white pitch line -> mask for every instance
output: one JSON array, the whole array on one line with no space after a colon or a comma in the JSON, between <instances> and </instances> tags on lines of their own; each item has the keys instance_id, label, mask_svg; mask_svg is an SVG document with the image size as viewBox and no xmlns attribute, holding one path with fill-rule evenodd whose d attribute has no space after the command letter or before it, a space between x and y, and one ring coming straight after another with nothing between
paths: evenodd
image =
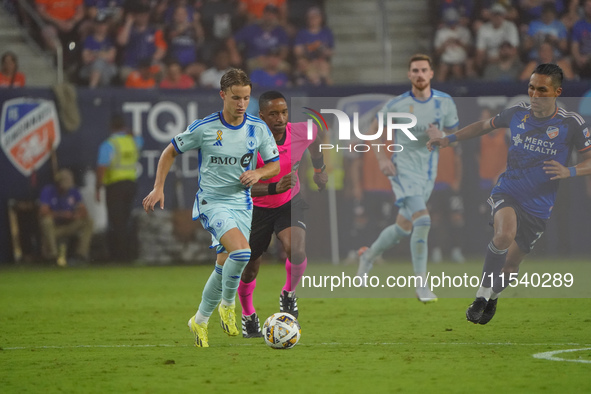
<instances>
[{"instance_id":1,"label":"white pitch line","mask_svg":"<svg viewBox=\"0 0 591 394\"><path fill-rule=\"evenodd\" d=\"M591 350L591 347L587 347L589 348L571 349L560 350L538 353L533 355L534 358L555 361L572 362L587 363L591 364L591 360L581 359L567 359L559 357L554 356L558 354L582 351Z\"/></svg>"},{"instance_id":2,"label":"white pitch line","mask_svg":"<svg viewBox=\"0 0 591 394\"><path fill-rule=\"evenodd\" d=\"M421 343L401 342L380 342L350 343L331 342L327 343L308 344L301 343L297 346L356 346L360 345L365 346L394 346L421 345L425 346L434 345L479 346L591 346L591 344L571 343L523 343L501 342L445 342L433 343L425 342ZM73 345L59 346L55 345L35 346L0 347L0 351L5 350L55 349L102 348L154 348L161 347L172 348L193 347L193 345L187 344L147 344L127 345L123 344L103 345ZM540 355L552 354L569 351L576 351L591 350L591 347L579 349L562 350L551 352L539 353L533 356L536 358L546 358ZM252 342L250 343L241 343L227 344L232 347L252 346L260 343ZM562 359L554 358L554 359L562 361ZM566 361L577 361L575 360L563 360ZM213 345L214 348L220 345ZM260 344L265 343L261 341Z\"/></svg>"}]
</instances>

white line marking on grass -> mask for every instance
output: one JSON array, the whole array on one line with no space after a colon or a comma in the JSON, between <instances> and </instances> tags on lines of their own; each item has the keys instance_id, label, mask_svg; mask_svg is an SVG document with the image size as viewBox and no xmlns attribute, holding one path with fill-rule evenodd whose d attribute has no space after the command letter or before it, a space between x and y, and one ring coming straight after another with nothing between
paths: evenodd
<instances>
[{"instance_id":1,"label":"white line marking on grass","mask_svg":"<svg viewBox=\"0 0 591 394\"><path fill-rule=\"evenodd\" d=\"M552 351L539 353L533 355L534 358L555 361L577 362L582 363L591 363L591 360L579 359L567 359L559 357L554 356L558 354L582 351L591 350L591 348L582 348L580 349L569 349Z\"/></svg>"},{"instance_id":2,"label":"white line marking on grass","mask_svg":"<svg viewBox=\"0 0 591 394\"><path fill-rule=\"evenodd\" d=\"M416 343L410 342L377 342L355 343L330 342L328 343L313 343L309 344L303 343L297 345L301 347L314 346L395 346L418 345L445 345L468 346L591 346L591 344L571 343L528 343L494 342L490 343L482 342L441 342L437 343L423 342ZM55 349L104 348L155 348L160 347L173 348L192 347L195 345L187 344L133 344L127 345L123 344L103 345L99 344L97 345L68 345L60 346L56 345L36 346L28 346L0 347L0 351L7 350ZM558 358L547 358L545 355L549 357L562 352L567 352L591 350L591 347L579 349L563 350L534 354L534 358L550 359L560 361L573 361L591 363L591 360L565 360ZM258 343L254 342L246 343L232 343L225 346L240 347L257 345L264 342ZM221 347L221 345L214 345L212 347Z\"/></svg>"}]
</instances>

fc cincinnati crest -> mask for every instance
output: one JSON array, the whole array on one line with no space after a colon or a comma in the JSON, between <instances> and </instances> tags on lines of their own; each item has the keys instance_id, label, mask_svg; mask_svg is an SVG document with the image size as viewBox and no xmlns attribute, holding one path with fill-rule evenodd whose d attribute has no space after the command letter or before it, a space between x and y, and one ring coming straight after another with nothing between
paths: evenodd
<instances>
[{"instance_id":1,"label":"fc cincinnati crest","mask_svg":"<svg viewBox=\"0 0 591 394\"><path fill-rule=\"evenodd\" d=\"M589 128L586 128L583 130L583 134L585 138L590 138L591 136L591 132L590 134Z\"/></svg>"},{"instance_id":2,"label":"fc cincinnati crest","mask_svg":"<svg viewBox=\"0 0 591 394\"><path fill-rule=\"evenodd\" d=\"M246 140L246 145L248 149L253 150L256 146L256 138L254 137L247 137Z\"/></svg>"},{"instance_id":3,"label":"fc cincinnati crest","mask_svg":"<svg viewBox=\"0 0 591 394\"><path fill-rule=\"evenodd\" d=\"M547 134L549 138L553 139L558 136L559 132L559 130L557 127L551 126L546 130L546 134Z\"/></svg>"},{"instance_id":4,"label":"fc cincinnati crest","mask_svg":"<svg viewBox=\"0 0 591 394\"><path fill-rule=\"evenodd\" d=\"M5 101L2 110L0 126L0 144L4 152L12 163L24 176L28 176L34 171L42 166L49 158L52 150L60 144L60 130L57 112L53 101L42 99L35 99L18 98Z\"/></svg>"}]
</instances>

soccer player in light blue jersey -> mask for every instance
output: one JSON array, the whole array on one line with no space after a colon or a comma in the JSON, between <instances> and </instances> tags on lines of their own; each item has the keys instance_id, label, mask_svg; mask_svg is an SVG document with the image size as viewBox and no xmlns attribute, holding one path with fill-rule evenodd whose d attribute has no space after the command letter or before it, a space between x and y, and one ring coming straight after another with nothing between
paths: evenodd
<instances>
[{"instance_id":1,"label":"soccer player in light blue jersey","mask_svg":"<svg viewBox=\"0 0 591 394\"><path fill-rule=\"evenodd\" d=\"M164 182L176 156L192 149L199 150L199 173L198 186L193 211L193 220L200 220L203 227L212 234L212 245L217 251L216 265L204 288L198 311L187 323L195 336L195 346L208 347L208 321L217 304L222 328L230 336L239 335L235 312L235 297L242 272L250 258L251 252L248 240L250 235L252 215L251 187L261 179L267 179L279 174L278 148L268 127L262 120L246 113L252 88L250 80L243 70L231 69L221 77L221 95L224 109L192 123L183 133L176 135L160 156L153 189L143 201L143 206L146 212L152 211L157 203L164 209ZM258 153L266 164L256 169Z\"/></svg>"},{"instance_id":2,"label":"soccer player in light blue jersey","mask_svg":"<svg viewBox=\"0 0 591 394\"><path fill-rule=\"evenodd\" d=\"M384 149L378 150L374 149L382 172L390 179L399 211L395 224L385 228L371 246L362 248L358 251L360 258L357 276L366 275L372 267L374 259L405 237L410 236L411 256L415 275L421 278L417 283L416 294L418 299L424 303L437 301L437 297L426 285L428 252L427 241L431 223L426 204L432 191L437 174L438 150L428 151L424 145L432 136L443 136L442 130L446 133L457 131L458 121L457 109L453 100L448 94L430 88L434 73L430 56L419 54L410 57L408 77L412 85L411 90L387 102L379 112L385 118L382 122L377 118L371 123L369 134L375 134L381 124L386 125L387 113L410 113L416 116L417 124L408 130L418 139L413 140L399 129L395 129L393 142L403 146L403 150L388 158ZM408 118L395 123L408 123Z\"/></svg>"},{"instance_id":3,"label":"soccer player in light blue jersey","mask_svg":"<svg viewBox=\"0 0 591 394\"><path fill-rule=\"evenodd\" d=\"M486 252L483 270L483 278L475 299L466 312L467 320L476 324L487 324L495 315L499 293L517 278L520 263L531 250L544 231L554 205L560 179L591 174L591 133L583 118L577 113L568 111L556 105L556 99L562 92L563 71L556 64L540 64L532 73L528 86L530 104L520 103L504 110L492 118L474 123L445 138L433 138L426 145L430 149L437 146L444 148L452 142L478 137L498 128L509 128L511 132L511 144L508 154L506 171L501 175L488 200L492 210L494 234ZM566 167L573 147L579 152L583 160L575 166Z\"/></svg>"}]
</instances>

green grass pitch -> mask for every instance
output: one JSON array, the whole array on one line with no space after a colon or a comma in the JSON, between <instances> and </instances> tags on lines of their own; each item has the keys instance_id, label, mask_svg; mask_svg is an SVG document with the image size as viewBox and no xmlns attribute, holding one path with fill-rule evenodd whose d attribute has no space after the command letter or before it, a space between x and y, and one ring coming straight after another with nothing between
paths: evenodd
<instances>
[{"instance_id":1,"label":"green grass pitch","mask_svg":"<svg viewBox=\"0 0 591 394\"><path fill-rule=\"evenodd\" d=\"M138 267L104 267L56 269L29 269L7 268L0 270L0 393L231 393L303 392L310 393L382 392L421 393L591 393L591 302L589 298L501 298L496 317L486 326L473 325L465 320L464 312L471 298L442 298L436 304L424 305L413 298L301 298L299 302L302 337L299 344L291 350L272 350L261 340L225 336L220 327L216 312L210 321L210 349L195 348L186 323L197 308L203 286L212 269L208 266ZM255 305L262 320L278 310L278 294L284 280L284 268L280 265L263 265L255 295ZM554 354L555 360L535 358L536 353L578 349ZM480 272L480 263L474 262L462 267L471 272ZM453 270L452 264L437 266Z\"/></svg>"}]
</instances>

